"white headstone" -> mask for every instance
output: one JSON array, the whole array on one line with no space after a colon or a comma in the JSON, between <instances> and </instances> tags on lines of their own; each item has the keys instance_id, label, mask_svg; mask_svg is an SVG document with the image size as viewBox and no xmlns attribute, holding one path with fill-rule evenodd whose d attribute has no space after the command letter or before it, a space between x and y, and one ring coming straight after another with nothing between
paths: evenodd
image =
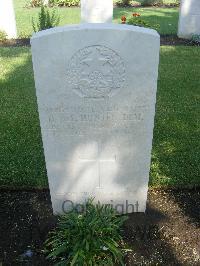
<instances>
[{"instance_id":1,"label":"white headstone","mask_svg":"<svg viewBox=\"0 0 200 266\"><path fill-rule=\"evenodd\" d=\"M16 38L17 36L16 24L15 17L14 9L13 5L13 1L11 0L0 0L0 31L5 31L9 39L10 38Z\"/></svg>"},{"instance_id":2,"label":"white headstone","mask_svg":"<svg viewBox=\"0 0 200 266\"><path fill-rule=\"evenodd\" d=\"M113 0L81 0L81 21L84 23L110 23L112 22L113 14Z\"/></svg>"},{"instance_id":3,"label":"white headstone","mask_svg":"<svg viewBox=\"0 0 200 266\"><path fill-rule=\"evenodd\" d=\"M103 24L84 24L80 25L60 27L37 33L31 39L33 62L41 129L54 214L67 210L72 206L68 199L74 203L83 203L86 198L94 197L102 203L112 204L120 210L124 206L123 212L132 212L137 210L141 212L145 212L147 196L154 122L159 54L159 36L156 31L143 28L125 25Z\"/></svg>"},{"instance_id":4,"label":"white headstone","mask_svg":"<svg viewBox=\"0 0 200 266\"><path fill-rule=\"evenodd\" d=\"M190 39L193 35L200 35L200 0L181 0L180 12L179 19L178 36L182 38Z\"/></svg>"}]
</instances>

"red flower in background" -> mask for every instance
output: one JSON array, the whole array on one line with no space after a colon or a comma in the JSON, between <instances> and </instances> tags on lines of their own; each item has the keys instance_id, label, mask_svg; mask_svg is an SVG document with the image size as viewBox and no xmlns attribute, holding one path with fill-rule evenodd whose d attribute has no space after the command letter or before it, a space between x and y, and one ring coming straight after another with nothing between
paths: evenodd
<instances>
[{"instance_id":1,"label":"red flower in background","mask_svg":"<svg viewBox=\"0 0 200 266\"><path fill-rule=\"evenodd\" d=\"M122 24L125 24L127 19L125 18L127 17L123 16L121 18Z\"/></svg>"},{"instance_id":2,"label":"red flower in background","mask_svg":"<svg viewBox=\"0 0 200 266\"><path fill-rule=\"evenodd\" d=\"M138 13L133 13L132 16L135 17L140 17L140 14Z\"/></svg>"}]
</instances>

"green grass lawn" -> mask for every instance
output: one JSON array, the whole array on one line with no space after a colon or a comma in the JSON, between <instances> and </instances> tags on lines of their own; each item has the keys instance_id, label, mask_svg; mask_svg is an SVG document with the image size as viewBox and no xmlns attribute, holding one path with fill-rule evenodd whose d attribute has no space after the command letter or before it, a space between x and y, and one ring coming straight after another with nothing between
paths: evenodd
<instances>
[{"instance_id":1,"label":"green grass lawn","mask_svg":"<svg viewBox=\"0 0 200 266\"><path fill-rule=\"evenodd\" d=\"M114 8L114 23L121 23L121 16L124 15L128 16L137 11L142 15L143 19L148 22L152 25L159 24L160 26L159 30L160 34L177 34L178 16L178 8L155 8L149 7L151 8L136 8L138 9L130 8ZM32 26L32 17L37 18L38 14L39 8L26 8L28 0L14 0L16 17L18 33L19 37L27 37L27 35L32 35L33 31ZM80 23L80 8L58 8L58 12L61 18L60 25L71 24L75 24Z\"/></svg>"},{"instance_id":2,"label":"green grass lawn","mask_svg":"<svg viewBox=\"0 0 200 266\"><path fill-rule=\"evenodd\" d=\"M155 186L163 185L176 186L200 185L200 159L199 152L200 148L199 135L199 107L198 103L199 99L200 75L200 49L197 47L170 47L166 46L161 48L158 88L156 119L153 145L151 175L151 184ZM1 103L0 114L1 119L0 136L1 149L0 150L0 186L25 187L47 187L47 181L44 158L42 147L35 92L32 66L31 59L30 48L0 48L0 99Z\"/></svg>"}]
</instances>

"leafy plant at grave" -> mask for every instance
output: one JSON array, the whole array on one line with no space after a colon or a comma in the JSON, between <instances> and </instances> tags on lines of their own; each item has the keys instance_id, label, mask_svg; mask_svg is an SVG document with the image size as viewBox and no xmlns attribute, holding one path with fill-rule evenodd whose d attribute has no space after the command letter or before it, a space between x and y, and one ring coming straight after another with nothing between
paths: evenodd
<instances>
[{"instance_id":1,"label":"leafy plant at grave","mask_svg":"<svg viewBox=\"0 0 200 266\"><path fill-rule=\"evenodd\" d=\"M88 200L85 205L85 211L81 214L74 210L69 213L59 217L58 227L54 231L50 232L49 237L45 243L45 251L48 255L48 258L54 261L55 265L77 265L81 266L96 265L112 265L115 263L119 263L120 265L124 265L123 260L123 250L119 243L122 243L121 230L122 225L127 218L127 217L117 215L114 209L106 205L94 204L92 200Z\"/></svg>"},{"instance_id":2,"label":"leafy plant at grave","mask_svg":"<svg viewBox=\"0 0 200 266\"><path fill-rule=\"evenodd\" d=\"M75 6L79 6L80 4L80 0L50 0L50 4L53 6L55 5L60 6L64 6L68 7Z\"/></svg>"},{"instance_id":3,"label":"leafy plant at grave","mask_svg":"<svg viewBox=\"0 0 200 266\"><path fill-rule=\"evenodd\" d=\"M40 11L38 15L38 21L39 22L35 23L33 17L32 20L32 24L34 32L36 32L47 29L52 28L58 25L60 20L60 18L58 14L57 14L55 10L54 9L51 13L49 10L49 9L42 5Z\"/></svg>"},{"instance_id":4,"label":"leafy plant at grave","mask_svg":"<svg viewBox=\"0 0 200 266\"><path fill-rule=\"evenodd\" d=\"M3 42L7 40L7 35L5 31L0 30L0 41Z\"/></svg>"},{"instance_id":5,"label":"leafy plant at grave","mask_svg":"<svg viewBox=\"0 0 200 266\"><path fill-rule=\"evenodd\" d=\"M158 30L160 26L157 24L152 24L147 22L143 19L142 19L140 14L138 13L133 13L131 17L127 18L124 16L121 17L122 24L125 24L126 23L130 25L143 27L150 28L157 30Z\"/></svg>"},{"instance_id":6,"label":"leafy plant at grave","mask_svg":"<svg viewBox=\"0 0 200 266\"><path fill-rule=\"evenodd\" d=\"M192 37L192 42L196 42L195 43L200 45L200 34L194 34Z\"/></svg>"}]
</instances>

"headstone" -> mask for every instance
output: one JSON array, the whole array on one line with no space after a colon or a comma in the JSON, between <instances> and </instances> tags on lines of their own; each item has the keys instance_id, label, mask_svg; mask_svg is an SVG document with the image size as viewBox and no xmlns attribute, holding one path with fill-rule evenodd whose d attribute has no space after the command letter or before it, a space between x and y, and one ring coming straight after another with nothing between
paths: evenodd
<instances>
[{"instance_id":1,"label":"headstone","mask_svg":"<svg viewBox=\"0 0 200 266\"><path fill-rule=\"evenodd\" d=\"M94 197L96 201L114 206L120 212L144 212L146 207L153 133L159 56L159 36L155 30L125 25L103 24L83 24L79 25L60 27L40 32L34 35L31 40L34 71L38 105L45 157L54 214L62 213L70 210L73 204L83 203L85 199Z\"/></svg>"},{"instance_id":2,"label":"headstone","mask_svg":"<svg viewBox=\"0 0 200 266\"><path fill-rule=\"evenodd\" d=\"M193 35L200 35L200 1L198 0L182 0L181 2L179 19L178 36L182 38L190 39Z\"/></svg>"},{"instance_id":3,"label":"headstone","mask_svg":"<svg viewBox=\"0 0 200 266\"><path fill-rule=\"evenodd\" d=\"M16 24L15 17L14 9L13 5L13 1L11 0L0 0L0 31L5 31L9 39L10 38L16 38L17 36Z\"/></svg>"},{"instance_id":4,"label":"headstone","mask_svg":"<svg viewBox=\"0 0 200 266\"><path fill-rule=\"evenodd\" d=\"M81 0L81 21L84 23L110 23L112 22L113 14L113 0Z\"/></svg>"}]
</instances>

